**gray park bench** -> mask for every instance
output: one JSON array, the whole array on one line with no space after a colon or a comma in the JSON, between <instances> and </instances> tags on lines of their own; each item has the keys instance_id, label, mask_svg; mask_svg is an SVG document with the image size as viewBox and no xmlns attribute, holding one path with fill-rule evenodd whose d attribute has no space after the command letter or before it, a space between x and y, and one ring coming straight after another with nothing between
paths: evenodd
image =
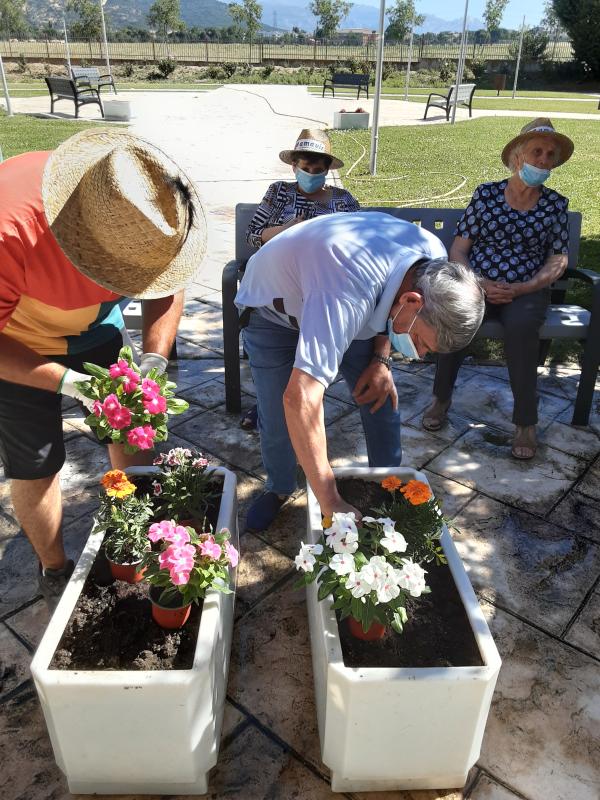
<instances>
[{"instance_id":1,"label":"gray park bench","mask_svg":"<svg viewBox=\"0 0 600 800\"><path fill-rule=\"evenodd\" d=\"M551 286L551 303L548 308L545 322L541 329L540 365L544 364L552 339L573 339L581 342L583 346L580 378L572 421L572 425L588 425L600 355L600 274L577 267L581 228L581 213L569 211L569 258L568 267L562 278ZM236 209L236 224L235 258L225 266L222 277L222 304L226 397L226 409L231 412L241 412L239 316L234 300L239 282L249 258L256 250L246 242L246 230L257 209L257 204L237 204ZM379 211L418 224L437 235L449 251L454 238L454 231L463 209L395 208L363 208L366 211ZM579 306L564 303L570 279L584 282L592 288L592 311ZM502 325L493 319L481 325L477 337L503 339L504 333Z\"/></svg>"},{"instance_id":2,"label":"gray park bench","mask_svg":"<svg viewBox=\"0 0 600 800\"><path fill-rule=\"evenodd\" d=\"M445 111L447 121L449 121L450 114L454 101L454 92L456 87L453 85L448 90L446 94L436 93L431 93L428 98L423 119L427 119L427 112L430 107L438 107ZM473 82L468 84L459 84L457 96L457 106L464 106L469 108L469 117L472 117L472 101L476 86Z\"/></svg>"},{"instance_id":3,"label":"gray park bench","mask_svg":"<svg viewBox=\"0 0 600 800\"><path fill-rule=\"evenodd\" d=\"M89 87L95 89L100 93L102 88L109 87L117 94L117 91L112 74L100 74L99 68L93 67L71 67L71 77L79 87Z\"/></svg>"},{"instance_id":4,"label":"gray park bench","mask_svg":"<svg viewBox=\"0 0 600 800\"><path fill-rule=\"evenodd\" d=\"M324 97L326 90L330 90L335 97L335 88L357 88L357 100L360 96L361 91L366 92L367 100L369 96L369 75L360 73L358 74L350 73L336 73L330 78L325 78L323 85L322 97Z\"/></svg>"},{"instance_id":5,"label":"gray park bench","mask_svg":"<svg viewBox=\"0 0 600 800\"><path fill-rule=\"evenodd\" d=\"M98 104L103 118L104 112L98 90L88 86L78 87L74 81L68 78L49 76L44 78L50 94L51 104L50 113L54 113L54 104L59 100L65 99L70 100L75 104L75 117L79 117L79 107L89 104Z\"/></svg>"}]
</instances>

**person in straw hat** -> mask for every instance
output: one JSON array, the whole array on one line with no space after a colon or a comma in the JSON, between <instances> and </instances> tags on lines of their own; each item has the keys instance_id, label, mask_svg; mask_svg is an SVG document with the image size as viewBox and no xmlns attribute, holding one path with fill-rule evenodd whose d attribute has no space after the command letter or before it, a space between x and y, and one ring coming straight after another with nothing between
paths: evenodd
<instances>
[{"instance_id":1,"label":"person in straw hat","mask_svg":"<svg viewBox=\"0 0 600 800\"><path fill-rule=\"evenodd\" d=\"M202 209L193 186L173 161L157 148L123 130L95 128L75 134L52 152L28 152L0 163L0 426L0 455L10 486L15 515L39 558L39 587L51 608L55 606L72 571L74 563L66 558L61 535L62 506L58 474L65 460L61 413L61 395L79 400L89 408L91 402L76 389L75 382L90 378L81 372L86 361L106 366L115 361L122 344L123 317L119 306L124 297L144 298L142 374L155 367L164 372L182 310L183 288L195 272L205 250L205 223ZM125 456L118 445L108 446L112 467L125 467L137 459Z\"/></svg>"},{"instance_id":2,"label":"person in straw hat","mask_svg":"<svg viewBox=\"0 0 600 800\"><path fill-rule=\"evenodd\" d=\"M324 131L316 129L302 129L293 149L280 151L279 159L292 167L296 181L277 181L270 185L247 229L246 239L251 246L258 248L279 233L303 221L317 216L339 212L351 212L360 210L359 202L346 190L340 187L326 185L327 172L331 169L340 169L344 162L332 155L329 138ZM254 430L257 425L257 407L253 406L242 416L241 427L247 430Z\"/></svg>"},{"instance_id":3,"label":"person in straw hat","mask_svg":"<svg viewBox=\"0 0 600 800\"><path fill-rule=\"evenodd\" d=\"M536 451L537 398L536 394L539 330L544 321L550 297L549 287L567 268L569 236L566 197L544 185L553 170L567 161L573 153L574 144L568 137L557 132L549 119L539 118L525 125L519 134L506 144L500 157L512 174L510 178L478 186L457 227L449 258L471 267L482 278L487 300L486 318L498 319L504 329L504 347L514 401L513 418L515 429L511 452L513 457L524 460L534 458ZM432 403L423 416L423 427L432 431L440 429L446 420L455 381L466 351L438 356Z\"/></svg>"}]
</instances>

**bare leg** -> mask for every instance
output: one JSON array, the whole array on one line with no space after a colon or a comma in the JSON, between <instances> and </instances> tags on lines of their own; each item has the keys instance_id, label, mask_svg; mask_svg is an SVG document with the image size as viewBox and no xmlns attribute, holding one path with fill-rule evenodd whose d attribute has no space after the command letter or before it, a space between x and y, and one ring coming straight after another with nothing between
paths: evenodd
<instances>
[{"instance_id":1,"label":"bare leg","mask_svg":"<svg viewBox=\"0 0 600 800\"><path fill-rule=\"evenodd\" d=\"M17 520L31 543L41 563L43 568L60 569L66 564L66 558L63 545L61 525L62 519L62 506L59 476L56 474L47 478L32 480L11 480L11 492Z\"/></svg>"}]
</instances>

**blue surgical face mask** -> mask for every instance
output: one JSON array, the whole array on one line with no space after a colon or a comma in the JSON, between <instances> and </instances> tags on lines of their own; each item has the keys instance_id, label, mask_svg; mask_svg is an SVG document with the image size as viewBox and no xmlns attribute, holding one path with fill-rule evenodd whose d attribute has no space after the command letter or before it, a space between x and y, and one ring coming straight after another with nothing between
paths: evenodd
<instances>
[{"instance_id":1,"label":"blue surgical face mask","mask_svg":"<svg viewBox=\"0 0 600 800\"><path fill-rule=\"evenodd\" d=\"M412 328L421 309L417 312L406 333L396 333L393 329L393 324L395 319L405 306L403 305L394 317L388 319L387 328L388 335L392 348L398 352L406 358L416 360L420 360L419 354L410 334Z\"/></svg>"},{"instance_id":2,"label":"blue surgical face mask","mask_svg":"<svg viewBox=\"0 0 600 800\"><path fill-rule=\"evenodd\" d=\"M538 168L525 162L519 171L519 176L526 185L530 187L536 187L541 185L547 181L551 173L551 170Z\"/></svg>"},{"instance_id":3,"label":"blue surgical face mask","mask_svg":"<svg viewBox=\"0 0 600 800\"><path fill-rule=\"evenodd\" d=\"M325 172L314 174L309 173L295 166L295 175L299 186L305 193L310 194L317 192L324 186L327 174L327 172Z\"/></svg>"}]
</instances>

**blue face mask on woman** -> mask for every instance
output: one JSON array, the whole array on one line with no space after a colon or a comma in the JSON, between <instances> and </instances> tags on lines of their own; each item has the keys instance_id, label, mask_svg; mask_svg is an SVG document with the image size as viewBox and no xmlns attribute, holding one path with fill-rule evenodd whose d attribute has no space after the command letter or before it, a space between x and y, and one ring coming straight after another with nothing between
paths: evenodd
<instances>
[{"instance_id":1,"label":"blue face mask on woman","mask_svg":"<svg viewBox=\"0 0 600 800\"><path fill-rule=\"evenodd\" d=\"M393 329L393 323L395 319L405 306L403 305L393 318L388 318L387 329L388 335L392 348L406 358L416 360L420 360L419 354L410 334L411 327L412 328L421 309L419 309L409 327L407 332L403 333L396 333Z\"/></svg>"},{"instance_id":2,"label":"blue face mask on woman","mask_svg":"<svg viewBox=\"0 0 600 800\"><path fill-rule=\"evenodd\" d=\"M542 185L549 177L551 173L551 170L538 168L525 162L519 171L519 176L526 185L530 187L536 187Z\"/></svg>"},{"instance_id":3,"label":"blue face mask on woman","mask_svg":"<svg viewBox=\"0 0 600 800\"><path fill-rule=\"evenodd\" d=\"M307 194L311 194L317 192L324 186L326 178L327 172L312 174L305 171L298 167L295 167L295 174L299 187Z\"/></svg>"}]
</instances>

